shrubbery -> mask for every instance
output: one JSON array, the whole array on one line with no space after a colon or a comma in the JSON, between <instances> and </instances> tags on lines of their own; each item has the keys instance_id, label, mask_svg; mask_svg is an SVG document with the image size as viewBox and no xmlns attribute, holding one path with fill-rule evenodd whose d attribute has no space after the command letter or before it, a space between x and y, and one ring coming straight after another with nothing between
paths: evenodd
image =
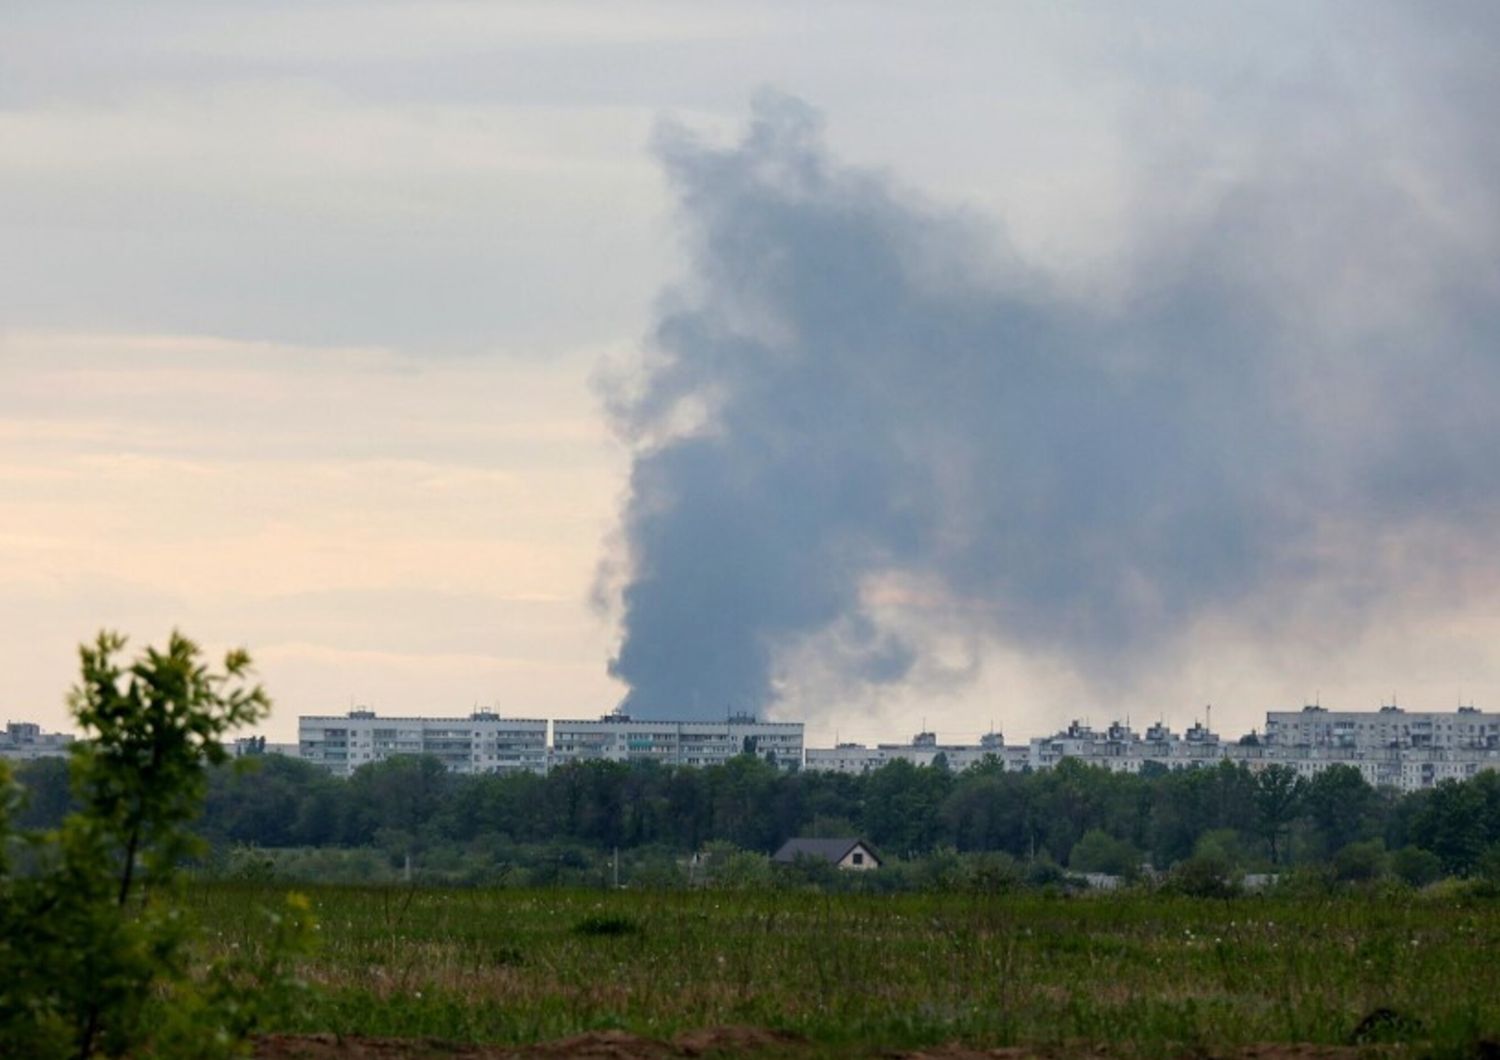
<instances>
[{"instance_id":1,"label":"shrubbery","mask_svg":"<svg viewBox=\"0 0 1500 1060\"><path fill-rule=\"evenodd\" d=\"M252 1029L296 990L293 960L311 940L308 904L296 896L277 914L263 946L204 966L195 960L196 928L178 900L181 864L202 847L187 827L201 806L209 767L228 760L220 739L228 730L259 720L270 706L263 690L248 683L249 659L241 652L230 652L220 673L201 665L196 645L174 633L165 651L151 650L128 668L117 662L124 639L105 633L81 649L82 677L69 702L86 738L73 746L70 770L74 808L53 831L25 830L14 823L23 796L0 762L0 1055L32 1058L137 1055L204 1057L238 1055Z\"/></svg>"}]
</instances>

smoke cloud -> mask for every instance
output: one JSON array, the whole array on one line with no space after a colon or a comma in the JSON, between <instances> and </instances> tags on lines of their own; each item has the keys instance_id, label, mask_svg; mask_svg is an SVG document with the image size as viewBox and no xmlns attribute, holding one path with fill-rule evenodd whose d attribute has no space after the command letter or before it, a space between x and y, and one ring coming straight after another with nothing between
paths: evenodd
<instances>
[{"instance_id":1,"label":"smoke cloud","mask_svg":"<svg viewBox=\"0 0 1500 1060\"><path fill-rule=\"evenodd\" d=\"M761 710L789 693L810 656L855 700L865 689L953 673L932 661L941 630L1061 658L1089 680L1120 684L1190 646L1194 624L1257 604L1303 614L1311 593L1339 601L1354 620L1403 578L1459 575L1496 524L1500 463L1497 241L1487 193L1500 169L1460 121L1449 139L1391 145L1339 125L1337 99L1255 141L1233 180L1142 190L1136 231L1111 278L1080 291L1019 259L996 223L926 202L885 175L840 165L824 147L820 115L797 99L763 95L740 141L718 146L668 124L655 145L679 204L690 277L664 295L649 353L638 373L610 388L611 410L634 455L616 559L623 637L609 670L629 686L623 708L640 716L722 716L726 708Z\"/></svg>"}]
</instances>

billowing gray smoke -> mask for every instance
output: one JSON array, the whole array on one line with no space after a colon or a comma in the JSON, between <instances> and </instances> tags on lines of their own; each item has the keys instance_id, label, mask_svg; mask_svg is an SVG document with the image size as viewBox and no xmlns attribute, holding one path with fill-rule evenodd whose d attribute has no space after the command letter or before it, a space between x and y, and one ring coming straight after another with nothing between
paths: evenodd
<instances>
[{"instance_id":1,"label":"billowing gray smoke","mask_svg":"<svg viewBox=\"0 0 1500 1060\"><path fill-rule=\"evenodd\" d=\"M636 449L623 527L623 640L610 671L630 686L624 708L641 716L712 715L774 703L790 656L810 643L853 686L906 680L923 654L924 622L952 622L1020 648L1063 654L1083 673L1120 679L1170 646L1194 622L1271 587L1293 595L1331 570L1356 571L1401 532L1481 532L1492 526L1500 477L1493 216L1460 226L1394 175L1371 173L1357 143L1345 167L1280 156L1205 207L1174 216L1170 193L1155 200L1122 282L1088 298L1018 263L1000 234L967 215L924 206L880 175L843 168L826 156L817 115L796 100L765 97L739 144L715 148L671 127L657 141L688 232L690 279L664 298L650 358L640 377L612 394L620 426Z\"/></svg>"}]
</instances>

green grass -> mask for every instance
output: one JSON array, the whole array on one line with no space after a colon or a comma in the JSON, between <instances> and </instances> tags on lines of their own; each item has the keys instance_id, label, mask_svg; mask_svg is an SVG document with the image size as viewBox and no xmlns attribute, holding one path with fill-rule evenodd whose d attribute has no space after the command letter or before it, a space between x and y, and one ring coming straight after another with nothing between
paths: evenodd
<instances>
[{"instance_id":1,"label":"green grass","mask_svg":"<svg viewBox=\"0 0 1500 1060\"><path fill-rule=\"evenodd\" d=\"M321 949L305 970L313 991L305 1012L283 1029L521 1043L616 1026L656 1038L715 1024L750 1024L797 1032L828 1053L867 1052L960 1040L982 1046L1091 1042L1146 1055L1229 1049L1254 1042L1346 1043L1370 1013L1387 1008L1400 1018L1375 1021L1369 1039L1419 1041L1436 1053L1470 1054L1477 1040L1500 1037L1500 903L1387 898L1194 900L1157 895L1065 899L1034 895L823 895L776 893L626 893L306 887L320 922ZM275 886L200 884L190 895L218 947L255 945L256 922L245 910L280 896Z\"/></svg>"}]
</instances>

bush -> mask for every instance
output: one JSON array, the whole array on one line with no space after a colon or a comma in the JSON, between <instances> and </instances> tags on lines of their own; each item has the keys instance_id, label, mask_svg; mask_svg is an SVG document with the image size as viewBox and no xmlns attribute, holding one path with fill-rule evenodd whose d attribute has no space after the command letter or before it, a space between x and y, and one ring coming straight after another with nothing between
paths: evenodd
<instances>
[{"instance_id":1,"label":"bush","mask_svg":"<svg viewBox=\"0 0 1500 1060\"><path fill-rule=\"evenodd\" d=\"M1414 887L1422 887L1435 882L1443 876L1441 859L1430 851L1414 846L1407 846L1396 852L1391 859L1392 870L1403 882Z\"/></svg>"},{"instance_id":2,"label":"bush","mask_svg":"<svg viewBox=\"0 0 1500 1060\"><path fill-rule=\"evenodd\" d=\"M627 916L604 914L591 914L580 919L572 928L574 934L590 937L617 937L640 934L642 928L637 921Z\"/></svg>"},{"instance_id":3,"label":"bush","mask_svg":"<svg viewBox=\"0 0 1500 1060\"><path fill-rule=\"evenodd\" d=\"M825 891L838 889L842 882L840 878L841 870L825 858L803 852L797 854L790 863L773 865L778 883L792 888Z\"/></svg>"},{"instance_id":4,"label":"bush","mask_svg":"<svg viewBox=\"0 0 1500 1060\"><path fill-rule=\"evenodd\" d=\"M1383 840L1374 839L1369 841L1352 842L1340 849L1334 857L1333 868L1334 879L1340 882L1366 883L1377 880L1386 873L1387 861Z\"/></svg>"},{"instance_id":5,"label":"bush","mask_svg":"<svg viewBox=\"0 0 1500 1060\"><path fill-rule=\"evenodd\" d=\"M208 765L227 762L222 735L263 716L270 705L260 686L248 686L249 658L242 652L229 653L219 674L200 664L197 645L174 633L165 652L151 650L127 669L115 661L124 639L108 633L81 649L82 677L69 702L85 737L71 748L70 778L77 807L55 831L15 834L13 821L19 793L0 762L0 1055L34 1058L135 1055L212 1057L240 1054L251 1031L273 1009L287 1002L296 985L289 961L309 944L312 928L306 901L294 895L284 913L273 916L272 944L254 953L195 970L188 957L197 932L178 900L180 863L200 849L187 827L202 805ZM19 874L5 855L18 844L28 851L28 872Z\"/></svg>"},{"instance_id":6,"label":"bush","mask_svg":"<svg viewBox=\"0 0 1500 1060\"><path fill-rule=\"evenodd\" d=\"M1193 855L1178 864L1168 878L1168 889L1178 893L1194 897L1213 898L1228 898L1237 895L1240 890L1238 876L1228 860L1212 851Z\"/></svg>"},{"instance_id":7,"label":"bush","mask_svg":"<svg viewBox=\"0 0 1500 1060\"><path fill-rule=\"evenodd\" d=\"M1025 881L1028 886L1040 888L1059 885L1064 881L1065 875L1061 867L1049 858L1040 857L1030 862L1025 872Z\"/></svg>"},{"instance_id":8,"label":"bush","mask_svg":"<svg viewBox=\"0 0 1500 1060\"><path fill-rule=\"evenodd\" d=\"M1132 879L1139 875L1142 854L1127 840L1118 839L1099 829L1091 829L1082 836L1074 846L1069 856L1069 868L1076 872L1103 873Z\"/></svg>"},{"instance_id":9,"label":"bush","mask_svg":"<svg viewBox=\"0 0 1500 1060\"><path fill-rule=\"evenodd\" d=\"M1013 857L1002 852L973 854L967 857L964 864L964 881L966 889L979 893L989 894L1009 892L1021 886L1023 878L1020 868Z\"/></svg>"}]
</instances>

